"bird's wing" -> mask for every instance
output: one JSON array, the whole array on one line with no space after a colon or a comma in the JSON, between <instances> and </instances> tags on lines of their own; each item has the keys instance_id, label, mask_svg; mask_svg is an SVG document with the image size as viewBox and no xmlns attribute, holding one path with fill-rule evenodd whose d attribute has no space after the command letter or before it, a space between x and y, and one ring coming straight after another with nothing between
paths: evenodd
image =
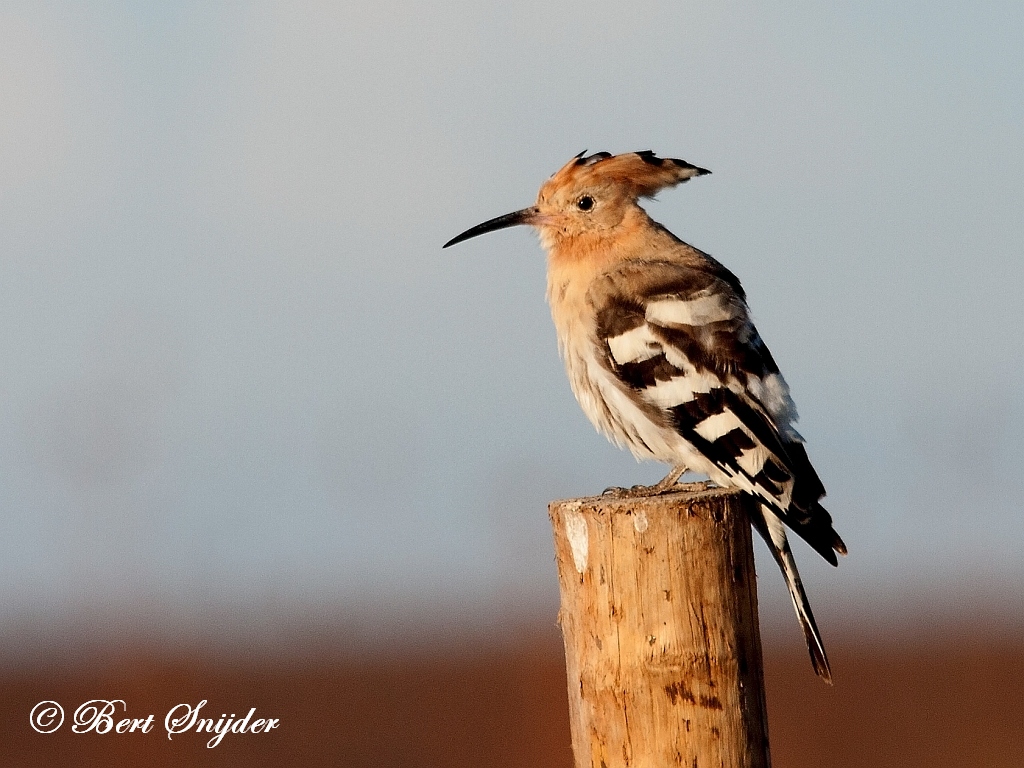
<instances>
[{"instance_id":1,"label":"bird's wing","mask_svg":"<svg viewBox=\"0 0 1024 768\"><path fill-rule=\"evenodd\" d=\"M833 550L845 551L827 512L817 503L826 491L810 463L793 423L797 415L787 387L770 353L753 326L739 284L716 273L720 268L712 261L705 270L669 261L628 261L604 275L592 287L589 295L597 314L596 334L604 365L639 403L658 409L666 423L739 486L759 496L784 523L795 530L830 562L837 562Z\"/></svg>"}]
</instances>

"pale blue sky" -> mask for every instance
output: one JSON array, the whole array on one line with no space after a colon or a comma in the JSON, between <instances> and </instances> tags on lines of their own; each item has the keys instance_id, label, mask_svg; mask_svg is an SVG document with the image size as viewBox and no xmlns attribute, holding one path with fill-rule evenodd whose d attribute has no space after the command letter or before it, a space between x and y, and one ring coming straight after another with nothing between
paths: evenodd
<instances>
[{"instance_id":1,"label":"pale blue sky","mask_svg":"<svg viewBox=\"0 0 1024 768\"><path fill-rule=\"evenodd\" d=\"M482 606L553 605L556 588L545 502L660 478L661 466L640 466L595 434L574 402L558 360L544 296L543 253L527 230L498 233L442 253L439 245L475 222L530 204L544 179L578 151L654 149L714 171L648 206L677 235L724 261L744 281L758 326L791 383L812 457L829 490L828 505L852 553L834 572L803 547L797 553L819 614L876 616L929 594L1005 596L1005 609L1023 613L1024 307L1024 7L1019 3L716 3L385 2L357 8L337 2L34 2L0 6L0 622L4 628L106 612L171 615L200 624L223 609L343 615L348 611L472 612ZM780 583L764 560L765 611L789 612Z\"/></svg>"}]
</instances>

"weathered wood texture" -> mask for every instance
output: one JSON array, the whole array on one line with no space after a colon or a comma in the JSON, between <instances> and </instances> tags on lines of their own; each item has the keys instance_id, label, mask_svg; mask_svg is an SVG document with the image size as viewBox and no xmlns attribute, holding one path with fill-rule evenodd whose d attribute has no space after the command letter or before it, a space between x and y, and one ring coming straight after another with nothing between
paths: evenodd
<instances>
[{"instance_id":1,"label":"weathered wood texture","mask_svg":"<svg viewBox=\"0 0 1024 768\"><path fill-rule=\"evenodd\" d=\"M565 644L573 748L577 768L720 768L767 768L770 764L753 555L746 496L701 484L688 484L682 491L649 498L618 498L607 496L552 502L550 506L561 592L560 622Z\"/></svg>"}]
</instances>

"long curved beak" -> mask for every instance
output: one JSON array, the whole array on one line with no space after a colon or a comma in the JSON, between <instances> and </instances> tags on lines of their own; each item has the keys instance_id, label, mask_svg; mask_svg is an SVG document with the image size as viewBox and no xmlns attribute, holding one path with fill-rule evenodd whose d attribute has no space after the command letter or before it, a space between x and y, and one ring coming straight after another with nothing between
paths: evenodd
<instances>
[{"instance_id":1,"label":"long curved beak","mask_svg":"<svg viewBox=\"0 0 1024 768\"><path fill-rule=\"evenodd\" d=\"M538 223L540 213L536 207L531 207L491 219L477 225L456 236L441 247L445 248L483 234L518 225Z\"/></svg>"}]
</instances>

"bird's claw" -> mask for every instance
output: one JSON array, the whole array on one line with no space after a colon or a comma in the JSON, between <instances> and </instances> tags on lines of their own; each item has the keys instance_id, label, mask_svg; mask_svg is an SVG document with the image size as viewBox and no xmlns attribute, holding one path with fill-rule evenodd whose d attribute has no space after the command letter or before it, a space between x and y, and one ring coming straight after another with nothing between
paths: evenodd
<instances>
[{"instance_id":1,"label":"bird's claw","mask_svg":"<svg viewBox=\"0 0 1024 768\"><path fill-rule=\"evenodd\" d=\"M658 484L648 486L639 484L628 488L620 487L610 487L605 489L601 494L605 496L610 496L618 498L643 498L656 496L672 490L672 487L662 487Z\"/></svg>"}]
</instances>

